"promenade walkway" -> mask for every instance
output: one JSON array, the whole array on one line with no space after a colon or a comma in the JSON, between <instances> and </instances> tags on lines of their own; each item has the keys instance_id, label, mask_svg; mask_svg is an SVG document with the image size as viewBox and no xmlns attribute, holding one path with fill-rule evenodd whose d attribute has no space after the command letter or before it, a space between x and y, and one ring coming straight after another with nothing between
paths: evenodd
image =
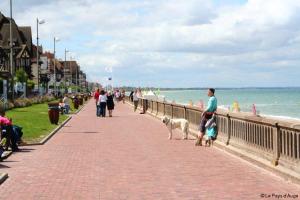
<instances>
[{"instance_id":1,"label":"promenade walkway","mask_svg":"<svg viewBox=\"0 0 300 200\"><path fill-rule=\"evenodd\" d=\"M176 139L168 140L168 133L166 127L158 120L148 115L141 115L133 112L129 105L121 103L117 105L113 118L96 118L94 102L90 101L79 114L75 115L52 139L42 146L36 146L24 147L22 152L14 154L5 161L0 164L0 170L9 174L9 178L0 186L0 199L64 200L95 200L99 199L107 200L130 199L142 200L146 199L153 200L164 199L168 200L175 199L183 200L188 199L276 199L271 197L267 198L261 198L261 194L270 195L282 195L286 194L295 195L300 199L300 188L248 163L215 148L195 147L192 140L182 141L179 134L174 134Z\"/></svg>"}]
</instances>

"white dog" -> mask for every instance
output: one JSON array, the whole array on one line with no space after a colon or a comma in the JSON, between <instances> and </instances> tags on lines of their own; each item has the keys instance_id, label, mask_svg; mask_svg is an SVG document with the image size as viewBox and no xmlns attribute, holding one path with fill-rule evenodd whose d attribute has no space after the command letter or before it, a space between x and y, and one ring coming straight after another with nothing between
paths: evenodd
<instances>
[{"instance_id":1,"label":"white dog","mask_svg":"<svg viewBox=\"0 0 300 200\"><path fill-rule=\"evenodd\" d=\"M183 131L183 135L182 139L188 139L189 126L189 122L185 119L170 119L169 117L165 116L162 118L162 122L168 127L169 131L169 139L172 139L172 130L178 128L179 128Z\"/></svg>"}]
</instances>

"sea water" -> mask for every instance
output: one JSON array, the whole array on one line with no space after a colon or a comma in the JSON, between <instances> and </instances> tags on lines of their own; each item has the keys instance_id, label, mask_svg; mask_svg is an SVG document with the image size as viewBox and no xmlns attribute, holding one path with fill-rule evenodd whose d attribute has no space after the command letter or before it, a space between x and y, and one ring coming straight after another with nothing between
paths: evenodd
<instances>
[{"instance_id":1,"label":"sea water","mask_svg":"<svg viewBox=\"0 0 300 200\"><path fill-rule=\"evenodd\" d=\"M216 89L215 95L218 100L218 106L227 109L232 109L232 105L234 101L237 101L242 111L247 112L252 112L252 105L255 104L257 112L258 110L261 115L264 115L286 119L300 119L300 88L271 88L265 89L260 88L258 89ZM174 102L188 105L191 100L196 106L201 99L206 106L207 104L208 98L206 89L204 90L178 90L160 91L160 94L165 96L167 101Z\"/></svg>"}]
</instances>

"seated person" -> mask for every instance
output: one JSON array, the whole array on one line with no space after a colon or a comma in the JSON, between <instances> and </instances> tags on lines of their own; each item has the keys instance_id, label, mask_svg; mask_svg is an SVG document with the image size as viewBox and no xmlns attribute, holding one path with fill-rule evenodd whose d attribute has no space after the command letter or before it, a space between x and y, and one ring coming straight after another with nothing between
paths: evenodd
<instances>
[{"instance_id":1,"label":"seated person","mask_svg":"<svg viewBox=\"0 0 300 200\"><path fill-rule=\"evenodd\" d=\"M63 101L59 102L59 109L61 113L61 114L65 114L64 113L65 106L63 102L61 102Z\"/></svg>"},{"instance_id":2,"label":"seated person","mask_svg":"<svg viewBox=\"0 0 300 200\"><path fill-rule=\"evenodd\" d=\"M5 117L5 111L3 110L1 111L0 112L0 123L2 130L1 139L6 138L6 144L4 146L5 150L8 150L8 147L11 147L12 151L17 151L18 149L18 147L15 139L16 139L13 135L12 120Z\"/></svg>"},{"instance_id":3,"label":"seated person","mask_svg":"<svg viewBox=\"0 0 300 200\"><path fill-rule=\"evenodd\" d=\"M15 125L12 126L13 130L13 132L14 142L15 140L17 144L26 144L23 140L22 142L23 130L22 132L22 127Z\"/></svg>"},{"instance_id":4,"label":"seated person","mask_svg":"<svg viewBox=\"0 0 300 200\"><path fill-rule=\"evenodd\" d=\"M68 114L70 109L70 103L69 99L67 95L65 95L62 101L64 104L65 113Z\"/></svg>"}]
</instances>

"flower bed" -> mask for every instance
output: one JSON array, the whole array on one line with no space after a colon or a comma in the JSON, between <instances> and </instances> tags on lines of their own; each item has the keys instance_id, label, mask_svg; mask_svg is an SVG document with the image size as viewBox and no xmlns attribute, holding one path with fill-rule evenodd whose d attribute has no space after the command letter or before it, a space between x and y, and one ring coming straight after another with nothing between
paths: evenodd
<instances>
[{"instance_id":1,"label":"flower bed","mask_svg":"<svg viewBox=\"0 0 300 200\"><path fill-rule=\"evenodd\" d=\"M55 100L55 97L47 95L45 96L41 96L30 98L21 98L17 99L13 102L9 101L6 106L4 103L0 104L0 109L11 110L9 109L17 108L21 108L31 106L35 104L39 104L49 102Z\"/></svg>"}]
</instances>

